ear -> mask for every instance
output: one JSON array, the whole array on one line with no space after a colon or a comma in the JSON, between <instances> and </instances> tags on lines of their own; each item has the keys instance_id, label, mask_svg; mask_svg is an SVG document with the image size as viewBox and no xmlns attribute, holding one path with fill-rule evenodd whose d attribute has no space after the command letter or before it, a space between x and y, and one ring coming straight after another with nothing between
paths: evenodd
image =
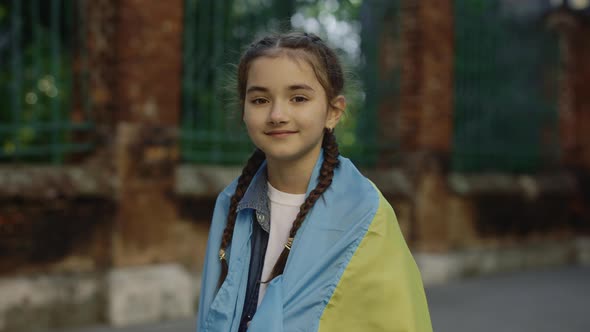
<instances>
[{"instance_id":1,"label":"ear","mask_svg":"<svg viewBox=\"0 0 590 332\"><path fill-rule=\"evenodd\" d=\"M328 111L326 123L326 128L334 129L338 123L346 108L346 99L343 95L339 95L332 99L328 108Z\"/></svg>"}]
</instances>

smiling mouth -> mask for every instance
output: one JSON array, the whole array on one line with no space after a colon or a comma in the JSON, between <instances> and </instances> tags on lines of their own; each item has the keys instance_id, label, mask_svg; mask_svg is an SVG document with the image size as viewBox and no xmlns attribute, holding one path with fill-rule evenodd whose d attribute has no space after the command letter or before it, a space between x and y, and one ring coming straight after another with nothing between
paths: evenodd
<instances>
[{"instance_id":1,"label":"smiling mouth","mask_svg":"<svg viewBox=\"0 0 590 332\"><path fill-rule=\"evenodd\" d=\"M265 132L266 135L273 137L284 137L297 133L297 131L292 131L282 130L278 130L280 131L275 131Z\"/></svg>"}]
</instances>

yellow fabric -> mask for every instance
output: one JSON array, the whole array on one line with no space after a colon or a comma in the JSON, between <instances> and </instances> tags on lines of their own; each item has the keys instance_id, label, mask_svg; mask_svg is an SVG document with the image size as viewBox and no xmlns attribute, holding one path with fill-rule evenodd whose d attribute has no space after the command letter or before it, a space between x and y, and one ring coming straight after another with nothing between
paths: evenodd
<instances>
[{"instance_id":1,"label":"yellow fabric","mask_svg":"<svg viewBox=\"0 0 590 332\"><path fill-rule=\"evenodd\" d=\"M432 332L432 328L420 273L402 235L393 209L379 192L379 208L365 235L346 268L335 290L320 319L319 331L324 332L360 331Z\"/></svg>"}]
</instances>

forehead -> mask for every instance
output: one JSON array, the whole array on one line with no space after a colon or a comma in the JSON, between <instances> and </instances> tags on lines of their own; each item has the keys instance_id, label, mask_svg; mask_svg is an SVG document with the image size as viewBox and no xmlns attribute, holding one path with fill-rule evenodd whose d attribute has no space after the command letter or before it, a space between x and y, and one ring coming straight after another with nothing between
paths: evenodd
<instances>
[{"instance_id":1,"label":"forehead","mask_svg":"<svg viewBox=\"0 0 590 332\"><path fill-rule=\"evenodd\" d=\"M298 84L306 84L315 89L322 87L318 80L312 67L308 62L302 59L297 59L284 55L270 57L268 56L263 56L256 59L251 63L248 75L247 86L262 86L270 89L277 88L282 88Z\"/></svg>"}]
</instances>

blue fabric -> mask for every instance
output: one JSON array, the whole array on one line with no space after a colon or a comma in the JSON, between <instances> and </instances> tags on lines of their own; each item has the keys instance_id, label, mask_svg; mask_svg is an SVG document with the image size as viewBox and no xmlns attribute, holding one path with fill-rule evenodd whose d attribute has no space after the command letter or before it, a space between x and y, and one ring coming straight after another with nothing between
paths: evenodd
<instances>
[{"instance_id":1,"label":"blue fabric","mask_svg":"<svg viewBox=\"0 0 590 332\"><path fill-rule=\"evenodd\" d=\"M295 237L283 275L276 278L270 283L248 331L317 331L319 320L334 291L343 272L367 230L377 210L379 203L379 194L369 181L363 176L348 159L340 157L340 167L335 170L332 184L315 204ZM255 209L263 208L254 197L258 197L255 183L260 183L260 176L265 176L262 166L245 195L238 214L229 253L229 270L227 278L216 295L216 288L220 271L218 252L222 233L225 226L230 199L236 187L236 180L218 196L209 237L200 295L198 319L198 331L237 331L240 322L246 290L250 257L250 237L252 230L251 219ZM323 160L321 154L312 173L307 194L316 187L320 167Z\"/></svg>"},{"instance_id":2,"label":"blue fabric","mask_svg":"<svg viewBox=\"0 0 590 332\"><path fill-rule=\"evenodd\" d=\"M251 240L251 254L245 302L244 304L239 331L243 332L247 330L247 323L253 318L258 306L258 300L260 288L260 281L262 277L262 273L267 246L268 246L269 234L263 230L259 223L253 221Z\"/></svg>"}]
</instances>

